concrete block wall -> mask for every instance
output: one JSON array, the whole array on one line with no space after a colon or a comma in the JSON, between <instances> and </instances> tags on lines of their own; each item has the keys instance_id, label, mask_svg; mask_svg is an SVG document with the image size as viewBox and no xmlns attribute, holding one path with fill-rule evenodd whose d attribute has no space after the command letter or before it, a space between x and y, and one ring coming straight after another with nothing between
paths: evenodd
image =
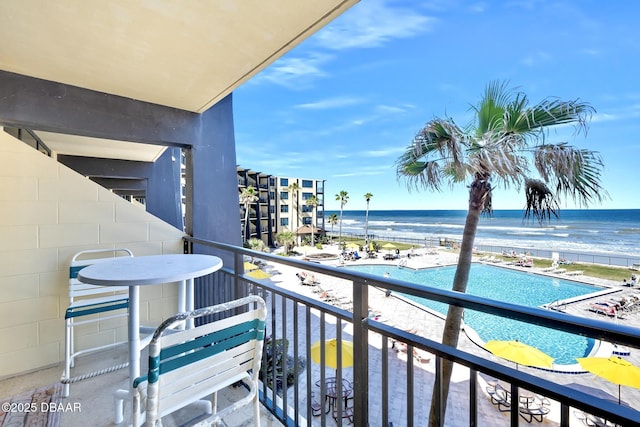
<instances>
[{"instance_id":1,"label":"concrete block wall","mask_svg":"<svg viewBox=\"0 0 640 427\"><path fill-rule=\"evenodd\" d=\"M79 251L89 249L127 247L137 256L170 253L182 253L182 232L73 171L12 137L0 129L0 245L0 361L0 379L64 362L64 313L68 304L68 266L73 255ZM164 318L174 313L177 306L177 284L144 287L141 291L141 324L155 326ZM123 318L101 322L84 328L77 344L81 348L98 343L105 344L126 338L126 320Z\"/></svg>"}]
</instances>

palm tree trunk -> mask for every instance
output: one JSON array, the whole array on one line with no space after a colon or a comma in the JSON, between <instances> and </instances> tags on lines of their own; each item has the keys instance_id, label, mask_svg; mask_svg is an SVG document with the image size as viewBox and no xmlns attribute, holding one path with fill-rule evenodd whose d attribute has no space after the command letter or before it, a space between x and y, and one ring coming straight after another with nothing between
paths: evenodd
<instances>
[{"instance_id":1,"label":"palm tree trunk","mask_svg":"<svg viewBox=\"0 0 640 427\"><path fill-rule=\"evenodd\" d=\"M341 242L342 238L342 224L343 208L341 204L340 216L339 233L339 243L338 241L339 249L340 249Z\"/></svg>"},{"instance_id":2,"label":"palm tree trunk","mask_svg":"<svg viewBox=\"0 0 640 427\"><path fill-rule=\"evenodd\" d=\"M312 215L311 234L311 245L313 248L314 244L314 231L315 221L314 208L312 205Z\"/></svg>"},{"instance_id":3,"label":"palm tree trunk","mask_svg":"<svg viewBox=\"0 0 640 427\"><path fill-rule=\"evenodd\" d=\"M249 227L248 221L249 217L249 205L247 204L245 204L245 217L244 221L245 225L244 236L244 240L245 242L248 241L249 235L248 227Z\"/></svg>"},{"instance_id":4,"label":"palm tree trunk","mask_svg":"<svg viewBox=\"0 0 640 427\"><path fill-rule=\"evenodd\" d=\"M452 291L466 292L473 253L473 247L480 216L484 206L484 201L490 191L490 187L487 181L475 179L470 188L469 208L465 223L457 267L452 287ZM445 403L448 397L453 366L453 362L443 358L442 366L441 391L434 385L432 395L429 422L429 427L438 427L444 424L445 411L447 406ZM456 306L449 306L443 330L442 343L449 346L456 348L459 340L460 330L464 309ZM440 410L437 406L438 396L443 407L442 412L442 419L440 419Z\"/></svg>"},{"instance_id":5,"label":"palm tree trunk","mask_svg":"<svg viewBox=\"0 0 640 427\"><path fill-rule=\"evenodd\" d=\"M368 243L368 217L369 205L369 201L367 201L366 215L365 220L365 247Z\"/></svg>"}]
</instances>

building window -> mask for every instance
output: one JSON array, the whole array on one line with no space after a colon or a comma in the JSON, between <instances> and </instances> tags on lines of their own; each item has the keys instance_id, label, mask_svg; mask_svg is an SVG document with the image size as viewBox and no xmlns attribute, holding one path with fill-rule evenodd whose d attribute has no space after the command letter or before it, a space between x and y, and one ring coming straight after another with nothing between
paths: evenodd
<instances>
[{"instance_id":1,"label":"building window","mask_svg":"<svg viewBox=\"0 0 640 427\"><path fill-rule=\"evenodd\" d=\"M271 177L269 179L269 186L275 186L275 178Z\"/></svg>"},{"instance_id":2,"label":"building window","mask_svg":"<svg viewBox=\"0 0 640 427\"><path fill-rule=\"evenodd\" d=\"M288 213L289 211L289 206L287 205L281 205L280 208L280 212L283 213Z\"/></svg>"},{"instance_id":3,"label":"building window","mask_svg":"<svg viewBox=\"0 0 640 427\"><path fill-rule=\"evenodd\" d=\"M269 205L269 211L271 214L275 213L275 206L271 205L270 207Z\"/></svg>"},{"instance_id":4,"label":"building window","mask_svg":"<svg viewBox=\"0 0 640 427\"><path fill-rule=\"evenodd\" d=\"M283 226L288 226L289 222L289 219L287 218L281 218L280 221L280 225Z\"/></svg>"},{"instance_id":5,"label":"building window","mask_svg":"<svg viewBox=\"0 0 640 427\"><path fill-rule=\"evenodd\" d=\"M289 192L283 191L284 192L280 192L280 199L287 200L288 200L289 196Z\"/></svg>"},{"instance_id":6,"label":"building window","mask_svg":"<svg viewBox=\"0 0 640 427\"><path fill-rule=\"evenodd\" d=\"M312 218L310 217L303 217L302 220L302 224L305 225L311 225L312 223Z\"/></svg>"},{"instance_id":7,"label":"building window","mask_svg":"<svg viewBox=\"0 0 640 427\"><path fill-rule=\"evenodd\" d=\"M286 187L290 184L288 184L288 179L286 178L280 178L280 186Z\"/></svg>"},{"instance_id":8,"label":"building window","mask_svg":"<svg viewBox=\"0 0 640 427\"><path fill-rule=\"evenodd\" d=\"M302 187L305 188L313 188L313 181L309 180L302 180Z\"/></svg>"},{"instance_id":9,"label":"building window","mask_svg":"<svg viewBox=\"0 0 640 427\"><path fill-rule=\"evenodd\" d=\"M313 196L313 193L309 192L303 192L302 195L302 199L303 201L308 199Z\"/></svg>"},{"instance_id":10,"label":"building window","mask_svg":"<svg viewBox=\"0 0 640 427\"><path fill-rule=\"evenodd\" d=\"M269 199L271 200L275 200L275 192L269 192Z\"/></svg>"},{"instance_id":11,"label":"building window","mask_svg":"<svg viewBox=\"0 0 640 427\"><path fill-rule=\"evenodd\" d=\"M314 212L313 211L313 206L309 205L302 205L301 208L301 212L306 213Z\"/></svg>"}]
</instances>

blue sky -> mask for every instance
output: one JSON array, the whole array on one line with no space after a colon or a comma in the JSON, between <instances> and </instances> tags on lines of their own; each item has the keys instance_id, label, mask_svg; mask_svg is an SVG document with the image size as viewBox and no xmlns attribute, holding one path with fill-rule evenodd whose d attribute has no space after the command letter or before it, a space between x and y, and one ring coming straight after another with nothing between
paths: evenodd
<instances>
[{"instance_id":1,"label":"blue sky","mask_svg":"<svg viewBox=\"0 0 640 427\"><path fill-rule=\"evenodd\" d=\"M604 2L599 0L565 1L528 0L520 1L474 1L452 0L419 1L363 0L234 92L234 110L237 163L244 167L275 175L325 179L326 210L340 209L334 195L342 190L349 192L348 210L365 208L364 193L372 192L371 209L467 209L467 188L461 184L440 192L408 190L405 181L397 181L394 163L423 124L436 117L451 116L460 126L468 123L472 117L468 106L477 103L489 81L502 80L526 93L533 104L551 96L566 100L581 99L595 108L587 136L575 136L568 128L550 134L550 141L566 141L599 152L605 164L603 183L612 199L592 208L640 208L638 188L640 177L640 34L640 3L633 0ZM525 197L515 190L498 188L494 194L494 209L521 209ZM576 208L570 200L561 207Z\"/></svg>"}]
</instances>

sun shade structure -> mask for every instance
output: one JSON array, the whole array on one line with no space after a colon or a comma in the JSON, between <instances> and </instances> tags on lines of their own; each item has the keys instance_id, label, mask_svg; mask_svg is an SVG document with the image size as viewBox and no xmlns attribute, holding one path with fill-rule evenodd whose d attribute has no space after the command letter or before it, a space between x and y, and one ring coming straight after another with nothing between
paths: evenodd
<instances>
[{"instance_id":1,"label":"sun shade structure","mask_svg":"<svg viewBox=\"0 0 640 427\"><path fill-rule=\"evenodd\" d=\"M382 248L390 250L396 249L396 246L394 244L390 243L386 243L386 244L382 246Z\"/></svg>"},{"instance_id":2,"label":"sun shade structure","mask_svg":"<svg viewBox=\"0 0 640 427\"><path fill-rule=\"evenodd\" d=\"M618 356L612 356L608 358L598 357L576 358L582 368L619 386L619 390L618 403L621 404L621 391L620 389L622 385L636 388L640 388L640 368L634 365L628 361Z\"/></svg>"},{"instance_id":3,"label":"sun shade structure","mask_svg":"<svg viewBox=\"0 0 640 427\"><path fill-rule=\"evenodd\" d=\"M536 348L521 342L513 340L508 341L490 340L483 346L490 352L497 356L511 361L516 363L516 367L520 365L540 367L549 367L553 364L554 358Z\"/></svg>"},{"instance_id":4,"label":"sun shade structure","mask_svg":"<svg viewBox=\"0 0 640 427\"><path fill-rule=\"evenodd\" d=\"M326 232L325 230L319 227L314 226L310 225L303 225L296 230L296 234L302 235L303 234L325 234Z\"/></svg>"},{"instance_id":5,"label":"sun shade structure","mask_svg":"<svg viewBox=\"0 0 640 427\"><path fill-rule=\"evenodd\" d=\"M324 342L325 360L325 365L334 369L338 369L338 343L336 339L332 338ZM353 366L354 358L353 343L350 341L341 341L341 367L344 368ZM322 341L317 341L311 345L311 356L314 363L321 364L321 351Z\"/></svg>"}]
</instances>

